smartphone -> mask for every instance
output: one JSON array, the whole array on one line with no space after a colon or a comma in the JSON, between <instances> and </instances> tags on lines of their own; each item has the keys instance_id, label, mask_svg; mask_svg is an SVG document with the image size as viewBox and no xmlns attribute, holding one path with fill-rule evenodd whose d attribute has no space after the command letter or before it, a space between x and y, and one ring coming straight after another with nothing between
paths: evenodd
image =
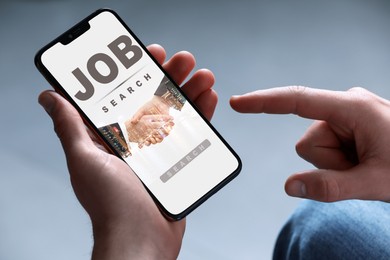
<instances>
[{"instance_id":1,"label":"smartphone","mask_svg":"<svg viewBox=\"0 0 390 260\"><path fill-rule=\"evenodd\" d=\"M100 9L90 15L38 51L35 57L35 65L52 86L74 105L86 123L96 134L110 151L124 161L140 179L165 216L172 220L180 220L238 175L241 169L241 162L239 157L215 129L199 112L151 55L146 48L116 13L108 9Z\"/></svg>"}]
</instances>

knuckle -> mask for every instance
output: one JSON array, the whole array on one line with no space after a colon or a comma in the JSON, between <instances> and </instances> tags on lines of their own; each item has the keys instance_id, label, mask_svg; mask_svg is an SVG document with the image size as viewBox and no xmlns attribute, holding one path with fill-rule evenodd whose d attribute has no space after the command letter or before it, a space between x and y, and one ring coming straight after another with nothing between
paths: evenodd
<instances>
[{"instance_id":1,"label":"knuckle","mask_svg":"<svg viewBox=\"0 0 390 260\"><path fill-rule=\"evenodd\" d=\"M295 147L296 153L302 158L306 159L308 152L309 148L310 150L310 145L306 139L305 138L301 138L296 144Z\"/></svg>"},{"instance_id":2,"label":"knuckle","mask_svg":"<svg viewBox=\"0 0 390 260\"><path fill-rule=\"evenodd\" d=\"M359 106L363 106L363 107L368 105L369 106L373 103L371 102L377 99L377 96L372 93L364 88L360 87L354 87L348 90L348 91L351 95L352 102L356 105Z\"/></svg>"},{"instance_id":3,"label":"knuckle","mask_svg":"<svg viewBox=\"0 0 390 260\"><path fill-rule=\"evenodd\" d=\"M373 93L361 87L354 87L348 90L349 96L349 101L351 105L350 107L356 114L356 109L360 114L365 115L374 115L378 113L382 107L381 104L383 104L383 100Z\"/></svg>"},{"instance_id":4,"label":"knuckle","mask_svg":"<svg viewBox=\"0 0 390 260\"><path fill-rule=\"evenodd\" d=\"M326 174L322 174L320 180L320 187L322 187L322 195L323 201L328 202L332 202L340 200L340 188L338 182L333 178Z\"/></svg>"},{"instance_id":5,"label":"knuckle","mask_svg":"<svg viewBox=\"0 0 390 260\"><path fill-rule=\"evenodd\" d=\"M351 109L358 110L361 115L367 118L369 117L371 121L380 120L389 120L388 113L383 112L390 110L390 101L379 96L363 88L359 87L355 87L350 90L351 96ZM355 112L356 115L356 111Z\"/></svg>"},{"instance_id":6,"label":"knuckle","mask_svg":"<svg viewBox=\"0 0 390 260\"><path fill-rule=\"evenodd\" d=\"M299 85L294 85L292 86L288 86L287 88L292 94L297 95L301 95L306 91L307 87Z\"/></svg>"},{"instance_id":7,"label":"knuckle","mask_svg":"<svg viewBox=\"0 0 390 260\"><path fill-rule=\"evenodd\" d=\"M298 114L298 110L299 112L302 108L302 103L298 101L305 95L305 93L308 88L304 86L296 85L293 86L289 86L287 87L287 91L294 97L295 101L294 106L291 112L294 114Z\"/></svg>"},{"instance_id":8,"label":"knuckle","mask_svg":"<svg viewBox=\"0 0 390 260\"><path fill-rule=\"evenodd\" d=\"M364 88L359 86L355 86L347 90L350 92L354 92L359 93L367 92L369 91Z\"/></svg>"}]
</instances>

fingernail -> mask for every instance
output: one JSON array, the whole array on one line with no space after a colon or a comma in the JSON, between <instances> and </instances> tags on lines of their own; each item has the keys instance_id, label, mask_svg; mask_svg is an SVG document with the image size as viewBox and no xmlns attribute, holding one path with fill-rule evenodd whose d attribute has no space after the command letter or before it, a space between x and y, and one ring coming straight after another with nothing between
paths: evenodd
<instances>
[{"instance_id":1,"label":"fingernail","mask_svg":"<svg viewBox=\"0 0 390 260\"><path fill-rule=\"evenodd\" d=\"M50 115L52 111L54 104L54 100L52 96L50 94L46 93L40 96L38 100L39 104L44 108L46 112Z\"/></svg>"},{"instance_id":2,"label":"fingernail","mask_svg":"<svg viewBox=\"0 0 390 260\"><path fill-rule=\"evenodd\" d=\"M306 193L307 193L305 184L301 181L297 180L294 180L289 183L286 189L287 194L291 196L298 197L306 197Z\"/></svg>"}]
</instances>

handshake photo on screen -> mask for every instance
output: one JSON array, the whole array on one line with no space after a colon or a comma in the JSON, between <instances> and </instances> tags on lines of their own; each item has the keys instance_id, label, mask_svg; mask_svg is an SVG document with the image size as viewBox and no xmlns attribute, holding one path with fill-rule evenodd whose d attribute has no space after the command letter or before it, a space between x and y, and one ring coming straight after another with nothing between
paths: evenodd
<instances>
[{"instance_id":1,"label":"handshake photo on screen","mask_svg":"<svg viewBox=\"0 0 390 260\"><path fill-rule=\"evenodd\" d=\"M169 114L170 108L180 111L187 100L184 97L177 89L171 81L165 76L164 76L152 98L137 110L133 116L125 121L123 124L117 123L110 124L99 128L100 132L105 136L110 143L120 155L121 157L125 158L132 155L130 142L138 145L138 149L153 144L157 144L162 142L164 138L168 136L174 126L174 118Z\"/></svg>"}]
</instances>

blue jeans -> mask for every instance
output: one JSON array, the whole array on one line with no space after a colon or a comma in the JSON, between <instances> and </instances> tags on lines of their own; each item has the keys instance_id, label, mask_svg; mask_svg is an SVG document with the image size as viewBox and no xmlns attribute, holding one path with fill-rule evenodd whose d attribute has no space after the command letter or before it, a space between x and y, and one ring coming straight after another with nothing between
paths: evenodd
<instances>
[{"instance_id":1,"label":"blue jeans","mask_svg":"<svg viewBox=\"0 0 390 260\"><path fill-rule=\"evenodd\" d=\"M390 203L371 201L350 200L333 203L326 203L304 200L282 229L280 233L275 246L273 259L277 260L290 259L313 259L317 260L326 259L352 259L356 260L361 259L390 259Z\"/></svg>"}]
</instances>

